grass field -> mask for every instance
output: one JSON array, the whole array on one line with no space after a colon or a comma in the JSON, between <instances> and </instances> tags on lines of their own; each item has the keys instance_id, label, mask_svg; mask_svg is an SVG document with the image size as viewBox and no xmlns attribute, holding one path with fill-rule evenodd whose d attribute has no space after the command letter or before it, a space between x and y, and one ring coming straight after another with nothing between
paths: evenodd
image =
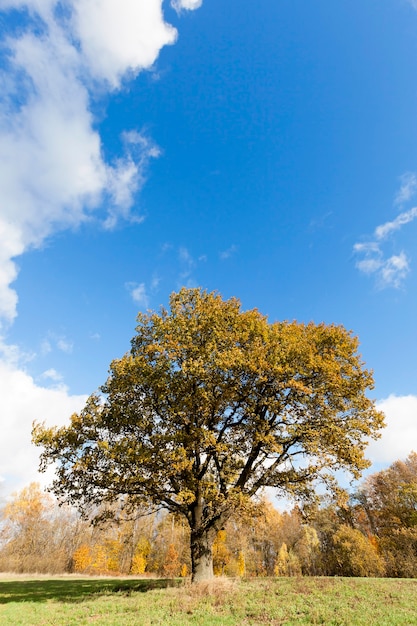
<instances>
[{"instance_id":1,"label":"grass field","mask_svg":"<svg viewBox=\"0 0 417 626\"><path fill-rule=\"evenodd\" d=\"M417 626L417 580L391 579L317 578L289 578L244 580L237 582L224 579L215 580L213 584L190 585L178 582L155 580L61 577L22 577L12 576L0 578L0 625L5 626L66 626L90 624L112 626L188 626L239 626L260 625L281 626L310 625L349 626Z\"/></svg>"}]
</instances>

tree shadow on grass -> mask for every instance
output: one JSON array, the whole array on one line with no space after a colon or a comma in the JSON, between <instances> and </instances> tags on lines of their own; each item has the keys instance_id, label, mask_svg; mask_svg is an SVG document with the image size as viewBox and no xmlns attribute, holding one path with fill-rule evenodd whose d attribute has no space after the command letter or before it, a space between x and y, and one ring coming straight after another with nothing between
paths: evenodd
<instances>
[{"instance_id":1,"label":"tree shadow on grass","mask_svg":"<svg viewBox=\"0 0 417 626\"><path fill-rule=\"evenodd\" d=\"M181 581L170 579L78 579L69 579L43 579L0 581L0 605L15 602L40 602L53 601L69 603L81 602L94 596L113 594L130 595L136 592L145 592L156 589L163 589L180 585Z\"/></svg>"}]
</instances>

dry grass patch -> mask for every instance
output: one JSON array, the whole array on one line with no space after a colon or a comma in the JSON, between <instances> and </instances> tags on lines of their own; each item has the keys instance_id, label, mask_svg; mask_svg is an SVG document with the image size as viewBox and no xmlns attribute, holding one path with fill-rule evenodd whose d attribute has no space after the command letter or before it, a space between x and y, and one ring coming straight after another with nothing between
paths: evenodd
<instances>
[{"instance_id":1,"label":"dry grass patch","mask_svg":"<svg viewBox=\"0 0 417 626\"><path fill-rule=\"evenodd\" d=\"M239 580L223 577L216 577L214 579L197 583L186 582L180 587L173 591L177 602L179 601L184 612L189 615L193 613L197 608L204 604L211 608L216 609L231 605L239 592Z\"/></svg>"}]
</instances>

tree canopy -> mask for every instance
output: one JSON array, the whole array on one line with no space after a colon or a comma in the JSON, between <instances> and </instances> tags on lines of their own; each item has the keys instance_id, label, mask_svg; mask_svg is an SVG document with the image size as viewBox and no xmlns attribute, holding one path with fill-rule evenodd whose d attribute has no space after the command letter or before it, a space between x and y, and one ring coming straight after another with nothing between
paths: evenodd
<instances>
[{"instance_id":1,"label":"tree canopy","mask_svg":"<svg viewBox=\"0 0 417 626\"><path fill-rule=\"evenodd\" d=\"M34 425L33 441L42 447L41 468L56 462L56 478L51 489L61 498L86 510L122 499L131 507L151 503L184 516L190 525L193 578L197 580L212 576L212 542L234 508L269 486L283 494L309 497L317 480L330 484L333 470L346 469L356 477L369 465L363 454L370 437L377 437L384 418L366 394L373 384L372 374L364 366L358 353L358 340L342 326L310 323L284 322L271 323L258 310L242 311L238 299L223 300L219 294L185 288L171 296L169 309L139 314L130 352L111 363L109 378L98 394L92 394L81 413L72 415L70 425L59 428Z\"/></svg>"}]
</instances>

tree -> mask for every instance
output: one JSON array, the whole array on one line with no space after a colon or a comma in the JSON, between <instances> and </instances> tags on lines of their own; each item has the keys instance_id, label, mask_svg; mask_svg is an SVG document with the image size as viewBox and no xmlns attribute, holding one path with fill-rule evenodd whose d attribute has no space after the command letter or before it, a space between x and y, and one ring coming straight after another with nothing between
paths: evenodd
<instances>
[{"instance_id":1,"label":"tree","mask_svg":"<svg viewBox=\"0 0 417 626\"><path fill-rule=\"evenodd\" d=\"M365 480L355 498L365 515L366 521L372 531L379 539L379 545L387 565L387 574L391 576L412 577L417 576L417 452L411 452L405 461L399 460L386 469L371 475Z\"/></svg>"},{"instance_id":2,"label":"tree","mask_svg":"<svg viewBox=\"0 0 417 626\"><path fill-rule=\"evenodd\" d=\"M226 543L226 539L227 535L225 530L219 530L213 544L213 567L215 575L224 575L226 567L230 561L231 557L231 553Z\"/></svg>"},{"instance_id":3,"label":"tree","mask_svg":"<svg viewBox=\"0 0 417 626\"><path fill-rule=\"evenodd\" d=\"M293 552L288 550L286 543L283 543L280 548L278 554L277 560L274 569L274 574L277 576L293 576L301 574L301 566L298 557Z\"/></svg>"},{"instance_id":4,"label":"tree","mask_svg":"<svg viewBox=\"0 0 417 626\"><path fill-rule=\"evenodd\" d=\"M47 494L43 493L38 483L32 483L14 495L13 499L6 505L2 513L2 537L4 544L1 555L1 560L8 562L10 569L23 571L34 568L36 563L43 555L50 539L50 515L53 509L53 499Z\"/></svg>"},{"instance_id":5,"label":"tree","mask_svg":"<svg viewBox=\"0 0 417 626\"><path fill-rule=\"evenodd\" d=\"M375 577L384 576L385 568L384 561L371 541L358 530L346 525L341 525L333 538L333 557L337 563L337 575L348 576Z\"/></svg>"},{"instance_id":6,"label":"tree","mask_svg":"<svg viewBox=\"0 0 417 626\"><path fill-rule=\"evenodd\" d=\"M49 494L44 492L38 483L32 483L15 494L1 512L0 523L0 571L53 573L60 572L70 569L74 550L78 547L83 526L87 525L81 522L75 512L67 507L58 507L58 503Z\"/></svg>"},{"instance_id":7,"label":"tree","mask_svg":"<svg viewBox=\"0 0 417 626\"><path fill-rule=\"evenodd\" d=\"M356 496L357 501L362 505L369 518L372 529L377 535L391 534L394 530L417 527L417 453L411 452L405 461L399 460L386 469L371 475L366 479Z\"/></svg>"},{"instance_id":8,"label":"tree","mask_svg":"<svg viewBox=\"0 0 417 626\"><path fill-rule=\"evenodd\" d=\"M315 483L319 479L330 485L333 470L344 468L357 477L368 464L363 455L369 437L376 437L384 418L365 393L373 386L372 374L365 369L357 352L358 340L341 326L309 323L285 322L271 323L256 310L242 311L238 299L223 300L217 293L185 288L170 297L170 310L162 308L159 313L140 313L130 352L111 363L109 377L100 394L92 394L81 413L72 415L69 426L50 428L38 424L34 426L33 441L42 448L41 471L50 463L57 464L52 490L61 498L85 510L121 498L127 507L149 502L185 517L189 523L193 581L213 576L212 543L233 510L267 486L275 487L281 494L310 497Z\"/></svg>"}]
</instances>

